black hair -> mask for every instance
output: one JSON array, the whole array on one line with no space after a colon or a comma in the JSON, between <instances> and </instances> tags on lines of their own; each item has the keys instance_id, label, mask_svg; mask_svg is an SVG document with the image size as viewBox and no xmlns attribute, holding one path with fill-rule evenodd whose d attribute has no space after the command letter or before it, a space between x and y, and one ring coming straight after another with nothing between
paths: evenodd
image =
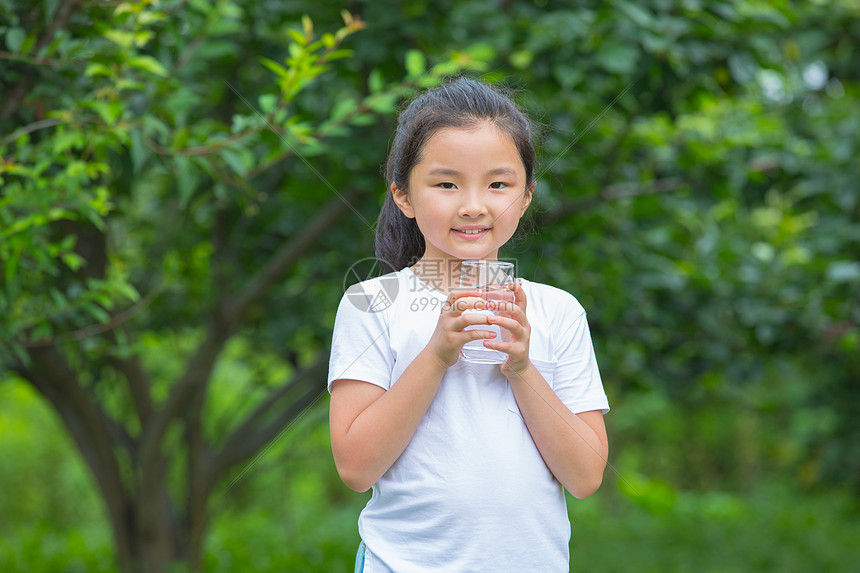
<instances>
[{"instance_id":1,"label":"black hair","mask_svg":"<svg viewBox=\"0 0 860 573\"><path fill-rule=\"evenodd\" d=\"M376 226L375 248L376 258L397 270L415 264L425 253L425 241L415 219L406 217L394 202L391 191L391 185L408 192L409 177L414 166L421 161L424 146L433 134L444 128L470 128L489 122L510 136L525 167L527 192L535 184L536 156L532 142L530 122L525 113L506 95L498 89L478 80L461 77L425 92L413 100L399 115L394 139L385 165L386 195Z\"/></svg>"}]
</instances>

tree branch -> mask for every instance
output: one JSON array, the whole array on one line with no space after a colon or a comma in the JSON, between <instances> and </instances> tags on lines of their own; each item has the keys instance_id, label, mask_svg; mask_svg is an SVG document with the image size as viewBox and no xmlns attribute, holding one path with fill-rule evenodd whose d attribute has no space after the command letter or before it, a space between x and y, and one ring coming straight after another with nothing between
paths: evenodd
<instances>
[{"instance_id":1,"label":"tree branch","mask_svg":"<svg viewBox=\"0 0 860 573\"><path fill-rule=\"evenodd\" d=\"M109 362L125 379L142 429L145 427L153 413L153 405L150 391L151 385L149 377L143 368L137 355L122 359L117 357L109 357Z\"/></svg>"},{"instance_id":2,"label":"tree branch","mask_svg":"<svg viewBox=\"0 0 860 573\"><path fill-rule=\"evenodd\" d=\"M320 380L324 380L330 352L323 352L312 365L293 375L289 381L272 391L270 395L261 402L229 436L205 473L210 483L210 490L222 475L232 467L248 458L273 439L325 390ZM286 403L286 407L278 408L281 403Z\"/></svg>"},{"instance_id":3,"label":"tree branch","mask_svg":"<svg viewBox=\"0 0 860 573\"><path fill-rule=\"evenodd\" d=\"M161 454L160 450L164 436L169 426L194 396L208 381L217 358L225 343L232 336L232 331L216 313L209 325L206 337L189 361L184 375L174 384L165 406L157 411L143 431L140 450L141 481L145 483L160 478L164 469L159 461Z\"/></svg>"},{"instance_id":4,"label":"tree branch","mask_svg":"<svg viewBox=\"0 0 860 573\"><path fill-rule=\"evenodd\" d=\"M67 27L78 0L64 0L57 9L53 19L37 41L32 52L37 54L52 41L57 31ZM35 84L34 76L30 75L22 78L4 95L0 111L0 120L9 117L19 109L23 100Z\"/></svg>"},{"instance_id":5,"label":"tree branch","mask_svg":"<svg viewBox=\"0 0 860 573\"><path fill-rule=\"evenodd\" d=\"M166 287L166 283L162 281L143 297L130 307L110 317L106 322L93 324L71 331L59 333L51 338L31 339L19 339L14 342L26 347L50 346L60 343L70 341L78 341L107 332L120 326L129 321L151 304L155 299ZM45 320L49 321L69 312L70 309L66 309L55 315L47 317ZM28 327L24 330L34 328L35 324Z\"/></svg>"},{"instance_id":6,"label":"tree branch","mask_svg":"<svg viewBox=\"0 0 860 573\"><path fill-rule=\"evenodd\" d=\"M550 212L543 213L539 218L538 225L540 226L552 224L572 214L590 209L607 202L620 199L673 192L684 186L687 182L679 176L656 180L650 187L637 182L617 183L604 187L597 196L589 197L571 201Z\"/></svg>"},{"instance_id":7,"label":"tree branch","mask_svg":"<svg viewBox=\"0 0 860 573\"><path fill-rule=\"evenodd\" d=\"M205 339L189 361L184 375L173 386L166 403L154 416L150 424L145 428L140 448L141 466L144 480L157 477L160 464L155 463L159 455L162 440L170 424L195 395L207 384L217 358L225 343L239 327L248 308L263 297L282 276L297 262L346 210L347 202L337 198L332 200L290 241L272 256L260 272L233 298L220 304L212 313Z\"/></svg>"},{"instance_id":8,"label":"tree branch","mask_svg":"<svg viewBox=\"0 0 860 573\"><path fill-rule=\"evenodd\" d=\"M204 471L209 454L209 446L204 436L202 416L205 395L204 387L200 387L186 410L185 421L187 456L187 498L184 518L187 526L183 529L189 536L185 544L177 544L178 547L184 547L189 551L188 555L190 570L196 572L203 570L199 560L202 556L206 519L206 504L209 493L209 483Z\"/></svg>"},{"instance_id":9,"label":"tree branch","mask_svg":"<svg viewBox=\"0 0 860 573\"><path fill-rule=\"evenodd\" d=\"M38 130L55 126L63 122L63 120L56 118L48 118L31 123L16 130L4 138L0 142L0 147L7 145L23 135L34 132Z\"/></svg>"},{"instance_id":10,"label":"tree branch","mask_svg":"<svg viewBox=\"0 0 860 573\"><path fill-rule=\"evenodd\" d=\"M351 200L357 195L353 192L345 194L343 198L334 198L318 212L316 216L290 241L274 254L260 272L256 275L229 301L226 310L232 321L238 321L244 314L250 306L262 298L268 291L286 272L293 265L313 246L317 239L329 230L334 223L347 209Z\"/></svg>"}]
</instances>

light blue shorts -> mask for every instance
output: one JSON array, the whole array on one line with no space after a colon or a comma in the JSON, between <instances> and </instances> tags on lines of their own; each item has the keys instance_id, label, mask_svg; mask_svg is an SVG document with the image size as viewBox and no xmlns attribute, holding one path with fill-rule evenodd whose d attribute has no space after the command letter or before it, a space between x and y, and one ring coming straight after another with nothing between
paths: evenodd
<instances>
[{"instance_id":1,"label":"light blue shorts","mask_svg":"<svg viewBox=\"0 0 860 573\"><path fill-rule=\"evenodd\" d=\"M366 544L362 541L359 546L356 557L355 566L355 573L362 573L364 569L365 554L366 550Z\"/></svg>"}]
</instances>

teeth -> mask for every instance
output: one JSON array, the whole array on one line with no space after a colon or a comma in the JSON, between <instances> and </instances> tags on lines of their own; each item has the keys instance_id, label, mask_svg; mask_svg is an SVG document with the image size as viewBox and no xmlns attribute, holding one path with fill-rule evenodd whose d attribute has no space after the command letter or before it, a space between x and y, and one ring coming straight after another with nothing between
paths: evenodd
<instances>
[{"instance_id":1,"label":"teeth","mask_svg":"<svg viewBox=\"0 0 860 573\"><path fill-rule=\"evenodd\" d=\"M472 229L468 230L460 230L460 232L468 234L477 234L482 232L486 230L487 229Z\"/></svg>"}]
</instances>

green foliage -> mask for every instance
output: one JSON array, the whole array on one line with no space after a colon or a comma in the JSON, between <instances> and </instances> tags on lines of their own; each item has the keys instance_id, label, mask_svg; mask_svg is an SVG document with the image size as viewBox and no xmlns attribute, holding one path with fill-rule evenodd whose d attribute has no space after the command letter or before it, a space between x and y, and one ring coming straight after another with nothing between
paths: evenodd
<instances>
[{"instance_id":1,"label":"green foliage","mask_svg":"<svg viewBox=\"0 0 860 573\"><path fill-rule=\"evenodd\" d=\"M624 480L609 470L600 493L586 500L568 499L572 528L572 571L626 572L633 562L642 571L769 571L850 570L854 560L853 541L860 533L856 519L857 499L839 489L802 495L786 480L764 480L746 494L717 489L704 491L679 488L636 472L627 458L616 466ZM359 540L354 519L368 496L351 493L340 484L330 456L325 419L327 404L323 401L281 438L230 488L234 496L218 492L212 502L216 513L206 545L206 570L217 573L244 570L266 573L279 571L318 572L349 570ZM4 515L16 515L16 521L0 523L0 569L10 572L114 572L109 534L98 514L95 488L84 472L69 480L70 469L81 464L65 443L66 438L47 409L22 382L7 383L0 395L0 453L13 469L0 472L0 488L19 491L26 475L33 491L52 492L54 503L41 495L35 504L21 500L28 495L2 498ZM726 406L718 414L731 425L738 422L739 414ZM640 400L620 408L626 414L650 408Z\"/></svg>"},{"instance_id":2,"label":"green foliage","mask_svg":"<svg viewBox=\"0 0 860 573\"><path fill-rule=\"evenodd\" d=\"M644 571L793 571L823 570L846 571L853 567L852 544L858 533L851 513L856 510L856 501L847 492L829 492L798 498L795 489L778 484L760 484L755 491L743 496L720 492L679 492L672 511L655 513L646 507L625 502L608 492L583 501L571 500L572 541L571 546L572 571L626 572L633 568Z\"/></svg>"},{"instance_id":3,"label":"green foliage","mask_svg":"<svg viewBox=\"0 0 860 573\"><path fill-rule=\"evenodd\" d=\"M296 99L337 61L352 55L340 45L367 24L343 10L344 27L315 39L311 18L302 17L302 31L288 27L287 57L280 63L262 56L261 65L274 73L274 80L256 74L257 81L271 83L257 98L245 99L246 88L234 78L225 77L217 84L205 77L207 66L222 65L245 11L259 8L225 1L192 3L184 25L171 16L175 3L132 3L88 8L97 25L77 37L63 39L37 55L40 59L76 53L85 43L92 54L75 89L56 99L40 94L51 107L45 118L23 125L0 140L0 180L5 184L0 209L0 259L4 264L4 288L0 296L0 328L14 343L8 350L68 333L90 324L108 324L110 313L140 299L136 285L146 284L150 290L205 275L212 246L208 236L182 227L183 236L157 253L165 268L147 270L148 279L128 274L143 271L141 257L156 254L133 247L154 240L164 208L195 219L201 231L212 225L214 212L235 207L251 220L271 191L258 192L252 181L292 156L311 157L332 151L325 139L350 135L350 126L374 124L377 114L392 114L398 101L416 87L437 84L444 74L482 65L463 55L426 70L423 55L413 51L407 60L408 81L392 84L377 80L373 94L343 93L331 109L310 115ZM102 270L75 251L76 236L58 232L58 221L85 221L100 230L136 241L112 244L111 260ZM220 105L231 92L238 111L223 118L202 111ZM165 61L165 48L183 44L186 24L197 34L172 61ZM180 262L189 251L201 253L199 270ZM99 275L80 284L61 279L78 272ZM62 63L73 69L80 66L74 59Z\"/></svg>"},{"instance_id":4,"label":"green foliage","mask_svg":"<svg viewBox=\"0 0 860 573\"><path fill-rule=\"evenodd\" d=\"M0 497L0 515L9 517L0 521L0 571L62 572L109 572L115 570L109 527L105 521L99 496L92 483L91 476L55 417L29 386L18 380L4 380L0 388L0 457L5 461L0 466L0 486L8 494Z\"/></svg>"},{"instance_id":5,"label":"green foliage","mask_svg":"<svg viewBox=\"0 0 860 573\"><path fill-rule=\"evenodd\" d=\"M0 389L0 455L5 461L0 467L0 481L11 494L0 497L0 514L7 516L29 516L42 522L41 528L51 525L63 529L70 529L83 522L91 526L95 535L101 528L97 525L103 516L98 496L93 489L88 471L81 458L69 454L75 450L55 417L30 387L18 380L5 380ZM4 519L0 524L0 538L11 536L21 525L16 520ZM24 530L30 524L25 521Z\"/></svg>"}]
</instances>

